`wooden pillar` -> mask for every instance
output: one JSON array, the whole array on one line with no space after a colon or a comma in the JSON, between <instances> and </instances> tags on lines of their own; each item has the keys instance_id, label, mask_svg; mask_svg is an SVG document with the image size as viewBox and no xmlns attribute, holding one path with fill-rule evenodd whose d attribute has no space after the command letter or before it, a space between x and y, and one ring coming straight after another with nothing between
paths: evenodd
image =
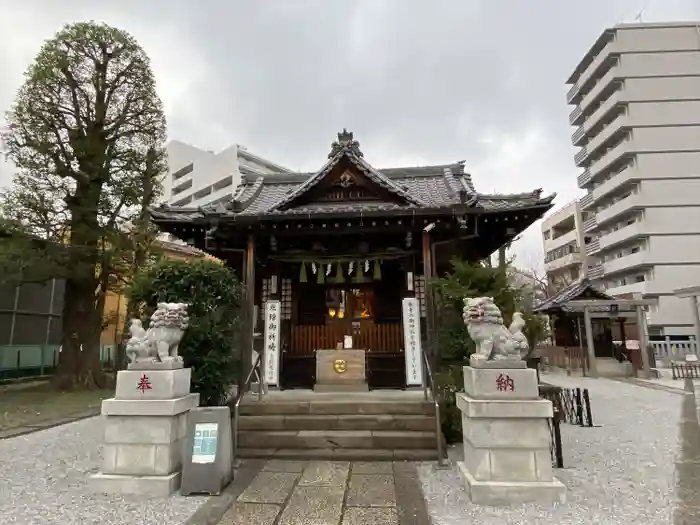
<instances>
[{"instance_id":1,"label":"wooden pillar","mask_svg":"<svg viewBox=\"0 0 700 525\"><path fill-rule=\"evenodd\" d=\"M642 366L642 378L649 379L651 376L650 364L648 350L648 343L646 323L646 316L642 306L636 306L637 321L638 329L638 338L640 347Z\"/></svg>"},{"instance_id":2,"label":"wooden pillar","mask_svg":"<svg viewBox=\"0 0 700 525\"><path fill-rule=\"evenodd\" d=\"M438 354L435 341L435 321L434 302L432 286L432 281L434 277L430 233L424 230L422 233L422 250L423 264L425 283L426 326L426 342L427 346L426 353L433 368L433 372L436 372L436 368L438 364Z\"/></svg>"},{"instance_id":3,"label":"wooden pillar","mask_svg":"<svg viewBox=\"0 0 700 525\"><path fill-rule=\"evenodd\" d=\"M245 280L245 293L243 313L243 331L241 355L241 377L240 382L241 388L244 388L243 383L247 378L252 366L253 333L255 322L255 250L254 237L251 233L248 237L244 264Z\"/></svg>"},{"instance_id":4,"label":"wooden pillar","mask_svg":"<svg viewBox=\"0 0 700 525\"><path fill-rule=\"evenodd\" d=\"M590 377L597 378L598 374L593 336L592 321L590 311L587 305L584 309L584 321L587 346L587 350L589 365L588 369Z\"/></svg>"}]
</instances>

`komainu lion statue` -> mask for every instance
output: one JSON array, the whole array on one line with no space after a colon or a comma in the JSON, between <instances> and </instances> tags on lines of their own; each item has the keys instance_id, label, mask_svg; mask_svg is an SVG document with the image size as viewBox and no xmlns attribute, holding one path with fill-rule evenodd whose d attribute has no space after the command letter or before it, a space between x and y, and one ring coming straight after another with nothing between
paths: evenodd
<instances>
[{"instance_id":1,"label":"komainu lion statue","mask_svg":"<svg viewBox=\"0 0 700 525\"><path fill-rule=\"evenodd\" d=\"M501 312L491 297L464 298L463 318L470 336L477 346L474 359L493 360L522 360L528 352L529 347L526 336L521 332L525 322L521 313L514 313L512 322L509 330L504 326Z\"/></svg>"},{"instance_id":2,"label":"komainu lion statue","mask_svg":"<svg viewBox=\"0 0 700 525\"><path fill-rule=\"evenodd\" d=\"M131 336L126 345L126 352L131 364L143 362L165 362L183 359L178 354L178 347L184 332L188 328L189 320L187 309L188 305L184 303L158 303L156 311L152 314L148 330L144 330L142 323L139 319L131 319L129 331Z\"/></svg>"}]
</instances>

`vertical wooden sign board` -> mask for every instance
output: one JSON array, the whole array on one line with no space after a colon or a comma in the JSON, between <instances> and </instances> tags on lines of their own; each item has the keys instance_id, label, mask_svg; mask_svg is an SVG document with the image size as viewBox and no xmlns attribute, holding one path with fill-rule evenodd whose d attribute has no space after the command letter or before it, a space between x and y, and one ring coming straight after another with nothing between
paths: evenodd
<instances>
[{"instance_id":1,"label":"vertical wooden sign board","mask_svg":"<svg viewBox=\"0 0 700 525\"><path fill-rule=\"evenodd\" d=\"M420 315L420 305L418 299L408 297L403 299L402 304L402 312L404 335L404 347L406 374L406 387L421 386L423 383L423 361L421 344Z\"/></svg>"},{"instance_id":2,"label":"vertical wooden sign board","mask_svg":"<svg viewBox=\"0 0 700 525\"><path fill-rule=\"evenodd\" d=\"M181 486L181 494L185 496L195 494L219 495L222 491L233 479L232 452L231 415L229 407L201 407L190 410L188 417L188 430L185 445Z\"/></svg>"}]
</instances>

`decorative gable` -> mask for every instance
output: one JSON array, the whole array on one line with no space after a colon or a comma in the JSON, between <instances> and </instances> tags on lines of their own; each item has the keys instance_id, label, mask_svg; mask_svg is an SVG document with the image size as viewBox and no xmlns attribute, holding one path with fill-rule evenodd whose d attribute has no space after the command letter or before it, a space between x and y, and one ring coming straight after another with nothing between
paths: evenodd
<instances>
[{"instance_id":1,"label":"decorative gable","mask_svg":"<svg viewBox=\"0 0 700 525\"><path fill-rule=\"evenodd\" d=\"M422 206L422 203L410 195L407 190L375 170L363 159L363 155L359 148L359 142L354 140L352 132L345 130L338 135L338 140L333 142L328 162L320 171L313 175L293 192L276 205L275 209L282 211L301 205L313 203L340 203L378 201L401 206Z\"/></svg>"}]
</instances>

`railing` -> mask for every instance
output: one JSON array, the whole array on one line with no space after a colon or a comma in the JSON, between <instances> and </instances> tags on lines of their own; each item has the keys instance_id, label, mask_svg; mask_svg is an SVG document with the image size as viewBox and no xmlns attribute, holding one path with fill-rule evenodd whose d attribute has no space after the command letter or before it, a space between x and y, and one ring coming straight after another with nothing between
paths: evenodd
<instances>
[{"instance_id":1,"label":"railing","mask_svg":"<svg viewBox=\"0 0 700 525\"><path fill-rule=\"evenodd\" d=\"M577 81L568 91L566 97L567 103L570 103L577 93L580 87Z\"/></svg>"},{"instance_id":2,"label":"railing","mask_svg":"<svg viewBox=\"0 0 700 525\"><path fill-rule=\"evenodd\" d=\"M58 363L61 345L0 345L0 380L39 377L43 377L53 374ZM101 345L100 350L100 361L105 369L113 367L116 359L116 345Z\"/></svg>"},{"instance_id":3,"label":"railing","mask_svg":"<svg viewBox=\"0 0 700 525\"><path fill-rule=\"evenodd\" d=\"M588 150L586 146L583 146L576 154L574 158L574 161L577 166L580 166L587 157L588 155Z\"/></svg>"},{"instance_id":4,"label":"railing","mask_svg":"<svg viewBox=\"0 0 700 525\"><path fill-rule=\"evenodd\" d=\"M593 229L597 226L597 219L596 215L593 215L585 221L584 222L582 226L585 233Z\"/></svg>"},{"instance_id":5,"label":"railing","mask_svg":"<svg viewBox=\"0 0 700 525\"><path fill-rule=\"evenodd\" d=\"M602 278L604 274L604 269L603 265L599 264L589 269L589 278L594 280Z\"/></svg>"},{"instance_id":6,"label":"railing","mask_svg":"<svg viewBox=\"0 0 700 525\"><path fill-rule=\"evenodd\" d=\"M590 204L593 202L594 196L593 192L588 192L584 197L579 200L581 208L585 208Z\"/></svg>"},{"instance_id":7,"label":"railing","mask_svg":"<svg viewBox=\"0 0 700 525\"><path fill-rule=\"evenodd\" d=\"M590 170L590 168L586 168L582 174L577 177L577 184L579 188L583 188L591 179L592 178Z\"/></svg>"},{"instance_id":8,"label":"railing","mask_svg":"<svg viewBox=\"0 0 700 525\"><path fill-rule=\"evenodd\" d=\"M578 119L582 116L582 110L580 106L581 105L577 105L572 111L569 116L569 120L572 125L576 124Z\"/></svg>"},{"instance_id":9,"label":"railing","mask_svg":"<svg viewBox=\"0 0 700 525\"><path fill-rule=\"evenodd\" d=\"M436 425L436 449L438 457L438 466L445 466L446 462L446 457L443 445L440 408L436 388L432 371L427 355L423 348L421 352L423 358L424 372L423 379L424 397L427 402L429 398L428 391L430 389L434 405Z\"/></svg>"},{"instance_id":10,"label":"railing","mask_svg":"<svg viewBox=\"0 0 700 525\"><path fill-rule=\"evenodd\" d=\"M340 325L336 326L330 325L292 325L291 333L290 353L294 355L312 355L316 349L330 349L335 348L338 342L342 342L347 331L347 327ZM392 353L399 352L403 345L402 325L398 323L390 324L376 324L371 321L360 321L361 325L359 333L353 334L353 347L361 348L371 353Z\"/></svg>"},{"instance_id":11,"label":"railing","mask_svg":"<svg viewBox=\"0 0 700 525\"><path fill-rule=\"evenodd\" d=\"M593 417L588 389L575 388L569 389L547 384L539 384L539 394L541 398L549 400L553 406L553 416L550 422L550 448L553 466L557 468L563 468L563 454L560 429L561 422L582 427L593 427Z\"/></svg>"},{"instance_id":12,"label":"railing","mask_svg":"<svg viewBox=\"0 0 700 525\"><path fill-rule=\"evenodd\" d=\"M593 254L600 250L600 241L599 239L595 239L591 241L586 245L586 254L589 255Z\"/></svg>"},{"instance_id":13,"label":"railing","mask_svg":"<svg viewBox=\"0 0 700 525\"><path fill-rule=\"evenodd\" d=\"M662 363L668 366L668 363L677 360L684 360L686 355L691 354L698 354L698 346L696 341L678 341L668 340L666 341L650 341L649 345L653 350L657 360L657 362Z\"/></svg>"},{"instance_id":14,"label":"railing","mask_svg":"<svg viewBox=\"0 0 700 525\"><path fill-rule=\"evenodd\" d=\"M258 353L251 369L242 385L239 385L233 405L233 412L232 435L233 443L232 445L233 461L236 465L237 457L238 443L239 439L238 432L240 405L243 398L250 387L254 376L257 380L258 392L258 401L262 400L264 384L262 369L262 354Z\"/></svg>"},{"instance_id":15,"label":"railing","mask_svg":"<svg viewBox=\"0 0 700 525\"><path fill-rule=\"evenodd\" d=\"M575 147L576 146L578 145L580 140L584 137L585 131L584 127L582 125L577 128L577 129L572 135L572 143Z\"/></svg>"},{"instance_id":16,"label":"railing","mask_svg":"<svg viewBox=\"0 0 700 525\"><path fill-rule=\"evenodd\" d=\"M700 366L696 363L679 363L671 362L672 376L673 379L700 379Z\"/></svg>"}]
</instances>

